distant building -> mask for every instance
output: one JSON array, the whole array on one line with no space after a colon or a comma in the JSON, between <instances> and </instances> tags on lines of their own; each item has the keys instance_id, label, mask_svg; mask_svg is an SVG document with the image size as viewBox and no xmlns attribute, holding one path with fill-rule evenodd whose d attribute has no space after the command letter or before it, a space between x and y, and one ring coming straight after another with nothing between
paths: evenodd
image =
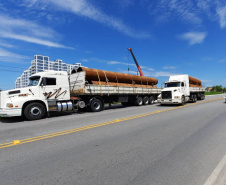
<instances>
[{"instance_id":1,"label":"distant building","mask_svg":"<svg viewBox=\"0 0 226 185\"><path fill-rule=\"evenodd\" d=\"M66 71L70 74L73 69L78 69L76 68L81 67L81 63L69 64L63 63L62 60L56 59L58 60L53 61L49 61L49 57L48 56L36 55L34 56L34 60L31 61L31 66L27 69L29 70L25 70L21 76L22 77L18 77L15 82L15 88L18 88L27 87L27 86L29 82L29 77L34 74L39 72L43 72L45 70L64 71Z\"/></svg>"},{"instance_id":2,"label":"distant building","mask_svg":"<svg viewBox=\"0 0 226 185\"><path fill-rule=\"evenodd\" d=\"M213 88L211 87L207 87L206 90L206 92L210 92Z\"/></svg>"}]
</instances>

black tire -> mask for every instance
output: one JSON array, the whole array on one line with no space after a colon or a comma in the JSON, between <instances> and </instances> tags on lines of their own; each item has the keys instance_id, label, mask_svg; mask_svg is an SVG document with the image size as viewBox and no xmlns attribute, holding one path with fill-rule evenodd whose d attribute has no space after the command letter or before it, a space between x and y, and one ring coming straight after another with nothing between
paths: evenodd
<instances>
[{"instance_id":1,"label":"black tire","mask_svg":"<svg viewBox=\"0 0 226 185\"><path fill-rule=\"evenodd\" d=\"M134 105L139 106L141 106L143 104L143 100L142 97L136 97L134 104Z\"/></svg>"},{"instance_id":2,"label":"black tire","mask_svg":"<svg viewBox=\"0 0 226 185\"><path fill-rule=\"evenodd\" d=\"M36 102L38 103L31 103L26 106L24 110L24 116L29 120L35 120L42 119L46 114L46 110L44 106L43 105L43 104Z\"/></svg>"},{"instance_id":3,"label":"black tire","mask_svg":"<svg viewBox=\"0 0 226 185\"><path fill-rule=\"evenodd\" d=\"M90 107L90 111L94 112L98 112L102 110L103 108L103 104L101 100L97 99L93 99L90 104L90 105L89 109Z\"/></svg>"},{"instance_id":4,"label":"black tire","mask_svg":"<svg viewBox=\"0 0 226 185\"><path fill-rule=\"evenodd\" d=\"M204 100L205 99L205 95L203 93L201 96L201 100Z\"/></svg>"},{"instance_id":5,"label":"black tire","mask_svg":"<svg viewBox=\"0 0 226 185\"><path fill-rule=\"evenodd\" d=\"M146 95L144 98L143 96L143 105L148 105L149 103L149 99Z\"/></svg>"},{"instance_id":6,"label":"black tire","mask_svg":"<svg viewBox=\"0 0 226 185\"><path fill-rule=\"evenodd\" d=\"M193 100L194 103L197 102L197 97L198 96L194 95Z\"/></svg>"},{"instance_id":7,"label":"black tire","mask_svg":"<svg viewBox=\"0 0 226 185\"><path fill-rule=\"evenodd\" d=\"M185 104L185 98L186 97L182 96L181 101L181 106L184 106Z\"/></svg>"},{"instance_id":8,"label":"black tire","mask_svg":"<svg viewBox=\"0 0 226 185\"><path fill-rule=\"evenodd\" d=\"M149 101L150 104L154 104L154 97L152 96L150 96Z\"/></svg>"}]
</instances>

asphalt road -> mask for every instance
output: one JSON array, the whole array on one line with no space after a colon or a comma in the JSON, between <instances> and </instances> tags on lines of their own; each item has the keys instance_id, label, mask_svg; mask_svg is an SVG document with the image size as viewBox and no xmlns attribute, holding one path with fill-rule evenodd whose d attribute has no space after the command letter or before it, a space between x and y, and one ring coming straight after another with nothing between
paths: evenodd
<instances>
[{"instance_id":1,"label":"asphalt road","mask_svg":"<svg viewBox=\"0 0 226 185\"><path fill-rule=\"evenodd\" d=\"M223 99L215 100L223 95L216 96L208 96L204 102L195 104L189 103L185 107L171 106L160 106L157 104L139 107L128 107L124 108L119 105L114 106L98 113L79 113L54 115L54 117L36 121L26 121L20 118L5 118L0 120L0 185L19 184L23 185L28 184L54 184L97 185L158 185L204 185L205 183L226 153L226 104ZM14 145L11 143L15 140L19 140L22 144ZM206 101L211 99L215 101Z\"/></svg>"}]
</instances>

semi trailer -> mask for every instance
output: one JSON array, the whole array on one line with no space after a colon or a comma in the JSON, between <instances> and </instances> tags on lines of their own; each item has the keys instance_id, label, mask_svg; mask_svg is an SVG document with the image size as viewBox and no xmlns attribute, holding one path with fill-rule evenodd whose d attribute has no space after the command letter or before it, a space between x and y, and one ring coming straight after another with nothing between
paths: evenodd
<instances>
[{"instance_id":1,"label":"semi trailer","mask_svg":"<svg viewBox=\"0 0 226 185\"><path fill-rule=\"evenodd\" d=\"M161 93L158 97L158 101L161 105L166 104L177 104L184 105L187 101L195 102L198 100L204 100L205 98L205 88L202 87L202 82L199 80L195 78L188 75L173 75L169 77L169 81L168 81L164 83L164 88Z\"/></svg>"},{"instance_id":2,"label":"semi trailer","mask_svg":"<svg viewBox=\"0 0 226 185\"><path fill-rule=\"evenodd\" d=\"M29 120L35 120L40 119L46 116L51 112L58 112L82 110L89 110L95 112L103 110L106 103L120 102L124 106L134 105L139 106L153 103L161 92L161 89L155 86L159 81L155 78L147 77L114 72L81 67L76 70L73 70L71 74L63 71L46 71L34 74L30 77L30 81L28 87L4 91L0 92L0 116L3 117L24 116Z\"/></svg>"}]
</instances>

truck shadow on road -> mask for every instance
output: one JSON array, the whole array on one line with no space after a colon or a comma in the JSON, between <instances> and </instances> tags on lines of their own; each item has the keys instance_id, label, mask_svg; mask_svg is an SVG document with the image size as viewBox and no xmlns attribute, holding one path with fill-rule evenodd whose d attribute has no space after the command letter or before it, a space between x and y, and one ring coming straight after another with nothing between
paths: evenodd
<instances>
[{"instance_id":1,"label":"truck shadow on road","mask_svg":"<svg viewBox=\"0 0 226 185\"><path fill-rule=\"evenodd\" d=\"M26 121L27 120L23 117L0 117L0 124L3 123L14 123Z\"/></svg>"},{"instance_id":2,"label":"truck shadow on road","mask_svg":"<svg viewBox=\"0 0 226 185\"><path fill-rule=\"evenodd\" d=\"M155 106L162 107L177 107L182 105L173 104L171 105L170 103L169 105L167 104L162 105L159 104Z\"/></svg>"}]
</instances>

